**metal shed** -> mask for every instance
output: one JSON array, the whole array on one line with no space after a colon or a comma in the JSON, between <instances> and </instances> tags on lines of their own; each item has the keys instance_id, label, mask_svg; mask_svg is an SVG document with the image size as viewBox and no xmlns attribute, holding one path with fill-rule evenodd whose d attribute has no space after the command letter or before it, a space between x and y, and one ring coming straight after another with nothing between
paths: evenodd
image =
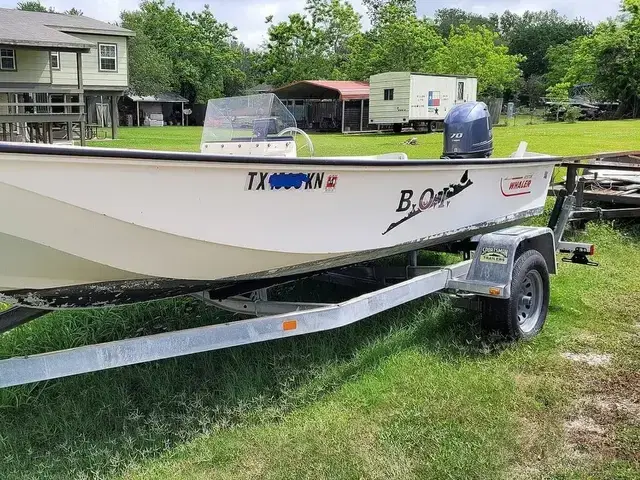
<instances>
[{"instance_id":1,"label":"metal shed","mask_svg":"<svg viewBox=\"0 0 640 480\"><path fill-rule=\"evenodd\" d=\"M310 130L323 131L359 132L369 130L368 118L369 100L369 83L360 81L343 81L303 80L272 90L290 110L301 128Z\"/></svg>"},{"instance_id":2,"label":"metal shed","mask_svg":"<svg viewBox=\"0 0 640 480\"><path fill-rule=\"evenodd\" d=\"M156 95L141 96L130 94L124 97L135 104L135 115L136 121L134 122L137 126L141 126L141 117L143 125L147 118L152 122L164 122L162 123L151 123L151 125L159 125L163 124L176 115L175 105L180 103L180 109L178 117L182 126L185 126L185 119L184 106L189 100L175 93L164 93Z\"/></svg>"}]
</instances>

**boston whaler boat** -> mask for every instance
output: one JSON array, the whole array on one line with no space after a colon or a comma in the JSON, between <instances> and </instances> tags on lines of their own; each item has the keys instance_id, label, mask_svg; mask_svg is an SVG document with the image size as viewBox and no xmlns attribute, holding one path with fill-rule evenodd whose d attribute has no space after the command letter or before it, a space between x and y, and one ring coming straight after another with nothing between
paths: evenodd
<instances>
[{"instance_id":1,"label":"boston whaler boat","mask_svg":"<svg viewBox=\"0 0 640 480\"><path fill-rule=\"evenodd\" d=\"M209 103L200 154L6 143L0 144L0 196L3 220L0 226L0 289L6 301L46 308L82 307L134 302L245 282L303 274L374 259L492 231L541 213L557 158L520 153L511 158L474 158L409 160L404 153L376 156L297 158L296 137L307 136L296 128L293 116L272 94L214 100ZM487 116L475 121L487 128Z\"/></svg>"},{"instance_id":2,"label":"boston whaler boat","mask_svg":"<svg viewBox=\"0 0 640 480\"><path fill-rule=\"evenodd\" d=\"M464 299L480 299L485 324L514 338L531 339L543 327L549 302L549 274L556 273L556 250L573 253L572 262L585 264L593 246L560 241L571 212L573 196L556 204L551 228L513 226L542 212L557 157L527 153L525 143L509 158L489 158L493 150L491 123L485 104L467 103L451 109L445 121L444 156L438 159L411 160L403 153L347 157L298 157L298 148L314 153L311 139L297 127L293 116L273 94L211 100L208 106L200 153L192 153L0 143L0 300L12 306L0 313L0 334L55 309L103 307L187 295L232 312L260 317L0 361L0 387L4 387L263 341L328 330L349 324L440 290ZM335 305L270 301L267 288L306 277L367 286L370 292ZM445 248L465 254L462 262L444 267L419 266L417 250ZM409 252L407 266L378 265L372 260Z\"/></svg>"}]
</instances>

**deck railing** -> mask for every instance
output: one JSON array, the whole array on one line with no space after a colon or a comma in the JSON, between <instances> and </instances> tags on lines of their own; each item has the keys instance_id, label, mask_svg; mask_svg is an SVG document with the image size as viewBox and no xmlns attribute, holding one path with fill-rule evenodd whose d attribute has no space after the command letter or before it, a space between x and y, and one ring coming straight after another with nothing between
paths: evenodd
<instances>
[{"instance_id":1,"label":"deck railing","mask_svg":"<svg viewBox=\"0 0 640 480\"><path fill-rule=\"evenodd\" d=\"M74 138L79 138L83 144L86 136L82 139L80 133L85 130L86 119L84 97L81 91L72 89L62 90L32 91L24 91L13 88L0 88L0 141L18 141L37 142L70 141Z\"/></svg>"}]
</instances>

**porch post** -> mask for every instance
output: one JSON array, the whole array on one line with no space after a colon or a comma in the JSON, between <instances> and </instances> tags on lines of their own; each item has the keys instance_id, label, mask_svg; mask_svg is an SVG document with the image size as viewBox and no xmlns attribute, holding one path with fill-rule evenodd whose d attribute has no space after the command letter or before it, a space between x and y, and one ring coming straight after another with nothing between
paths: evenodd
<instances>
[{"instance_id":1,"label":"porch post","mask_svg":"<svg viewBox=\"0 0 640 480\"><path fill-rule=\"evenodd\" d=\"M119 120L117 100L117 95L111 95L111 112L112 120L111 118L112 124L112 139L116 139L118 135L118 126Z\"/></svg>"},{"instance_id":2,"label":"porch post","mask_svg":"<svg viewBox=\"0 0 640 480\"><path fill-rule=\"evenodd\" d=\"M139 101L136 101L136 121L138 128L140 125L140 114Z\"/></svg>"},{"instance_id":3,"label":"porch post","mask_svg":"<svg viewBox=\"0 0 640 480\"><path fill-rule=\"evenodd\" d=\"M84 103L83 74L82 69L82 52L76 52L77 73L78 87L79 91L80 117L80 136L81 146L86 146L86 106Z\"/></svg>"},{"instance_id":4,"label":"porch post","mask_svg":"<svg viewBox=\"0 0 640 480\"><path fill-rule=\"evenodd\" d=\"M182 122L182 126L185 126L185 122L184 107L184 102L181 102L181 112Z\"/></svg>"},{"instance_id":5,"label":"porch post","mask_svg":"<svg viewBox=\"0 0 640 480\"><path fill-rule=\"evenodd\" d=\"M345 123L345 100L343 100L342 103L342 133L344 133Z\"/></svg>"},{"instance_id":6,"label":"porch post","mask_svg":"<svg viewBox=\"0 0 640 480\"><path fill-rule=\"evenodd\" d=\"M364 131L363 124L364 106L364 99L361 100L360 120L360 130L361 132Z\"/></svg>"}]
</instances>

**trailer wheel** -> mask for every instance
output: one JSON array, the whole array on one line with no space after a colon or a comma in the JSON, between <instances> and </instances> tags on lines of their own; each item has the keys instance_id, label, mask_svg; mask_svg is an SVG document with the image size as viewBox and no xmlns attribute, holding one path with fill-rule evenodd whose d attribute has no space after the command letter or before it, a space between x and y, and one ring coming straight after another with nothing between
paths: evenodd
<instances>
[{"instance_id":1,"label":"trailer wheel","mask_svg":"<svg viewBox=\"0 0 640 480\"><path fill-rule=\"evenodd\" d=\"M427 132L430 134L434 132L435 128L435 122L433 121L428 121L428 123Z\"/></svg>"},{"instance_id":2,"label":"trailer wheel","mask_svg":"<svg viewBox=\"0 0 640 480\"><path fill-rule=\"evenodd\" d=\"M396 133L401 133L402 131L402 124L398 123L394 123L396 124L393 124L393 132Z\"/></svg>"},{"instance_id":3,"label":"trailer wheel","mask_svg":"<svg viewBox=\"0 0 640 480\"><path fill-rule=\"evenodd\" d=\"M487 298L483 300L483 325L486 330L499 332L512 340L530 340L538 334L544 325L548 311L550 292L549 275L545 258L536 250L528 250L517 259L514 266L511 287L511 297L507 299L497 299Z\"/></svg>"}]
</instances>

